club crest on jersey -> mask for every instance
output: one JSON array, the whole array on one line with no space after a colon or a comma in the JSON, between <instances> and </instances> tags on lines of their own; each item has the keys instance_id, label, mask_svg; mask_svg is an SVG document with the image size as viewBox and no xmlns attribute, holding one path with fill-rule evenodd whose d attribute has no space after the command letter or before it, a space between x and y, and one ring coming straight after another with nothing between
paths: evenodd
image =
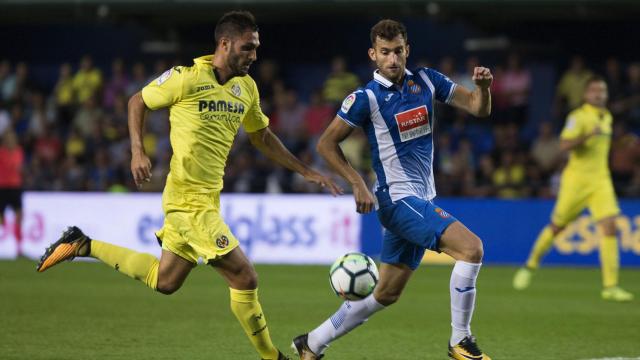
<instances>
[{"instance_id":1,"label":"club crest on jersey","mask_svg":"<svg viewBox=\"0 0 640 360\"><path fill-rule=\"evenodd\" d=\"M216 239L216 245L220 248L226 248L229 244L229 238L224 235L222 235Z\"/></svg>"},{"instance_id":2,"label":"club crest on jersey","mask_svg":"<svg viewBox=\"0 0 640 360\"><path fill-rule=\"evenodd\" d=\"M164 83L165 81L169 79L172 74L173 69L169 69L159 76L157 80L157 84L160 85Z\"/></svg>"},{"instance_id":3,"label":"club crest on jersey","mask_svg":"<svg viewBox=\"0 0 640 360\"><path fill-rule=\"evenodd\" d=\"M418 94L421 92L421 88L420 85L419 85L412 80L409 80L407 83L408 88L410 93L413 94Z\"/></svg>"},{"instance_id":4,"label":"club crest on jersey","mask_svg":"<svg viewBox=\"0 0 640 360\"><path fill-rule=\"evenodd\" d=\"M241 94L241 89L239 85L237 84L233 84L231 88L231 91L235 96L239 97Z\"/></svg>"},{"instance_id":5,"label":"club crest on jersey","mask_svg":"<svg viewBox=\"0 0 640 360\"><path fill-rule=\"evenodd\" d=\"M441 218L445 219L450 217L450 214L444 210L440 208L436 208L435 211Z\"/></svg>"},{"instance_id":6,"label":"club crest on jersey","mask_svg":"<svg viewBox=\"0 0 640 360\"><path fill-rule=\"evenodd\" d=\"M355 102L356 98L356 97L355 93L352 93L346 97L343 102L341 106L341 110L343 113L347 113Z\"/></svg>"},{"instance_id":7,"label":"club crest on jersey","mask_svg":"<svg viewBox=\"0 0 640 360\"><path fill-rule=\"evenodd\" d=\"M428 111L425 105L424 105L408 110L402 112L394 115L402 143L431 133L431 127L429 121Z\"/></svg>"}]
</instances>

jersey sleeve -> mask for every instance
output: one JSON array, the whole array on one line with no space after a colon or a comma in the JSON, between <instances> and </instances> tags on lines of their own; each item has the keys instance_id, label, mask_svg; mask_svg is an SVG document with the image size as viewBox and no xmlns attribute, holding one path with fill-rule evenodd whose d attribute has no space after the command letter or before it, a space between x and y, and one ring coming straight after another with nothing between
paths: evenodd
<instances>
[{"instance_id":1,"label":"jersey sleeve","mask_svg":"<svg viewBox=\"0 0 640 360\"><path fill-rule=\"evenodd\" d=\"M578 117L575 113L571 113L567 118L565 125L560 135L560 139L569 140L575 139L583 135L584 135L584 127Z\"/></svg>"},{"instance_id":2,"label":"jersey sleeve","mask_svg":"<svg viewBox=\"0 0 640 360\"><path fill-rule=\"evenodd\" d=\"M267 127L269 124L269 118L262 112L260 104L260 98L256 83L252 80L253 98L249 110L242 123L243 127L246 132L255 132Z\"/></svg>"},{"instance_id":3,"label":"jersey sleeve","mask_svg":"<svg viewBox=\"0 0 640 360\"><path fill-rule=\"evenodd\" d=\"M430 80L434 87L434 93L435 99L441 102L449 104L451 101L457 84L448 77L441 73L435 70L428 68L424 68L423 70L429 80Z\"/></svg>"},{"instance_id":4,"label":"jersey sleeve","mask_svg":"<svg viewBox=\"0 0 640 360\"><path fill-rule=\"evenodd\" d=\"M370 113L369 102L368 96L364 90L358 90L346 96L337 114L345 123L352 127L361 127L369 117Z\"/></svg>"},{"instance_id":5,"label":"jersey sleeve","mask_svg":"<svg viewBox=\"0 0 640 360\"><path fill-rule=\"evenodd\" d=\"M181 100L183 95L183 87L185 71L182 67L175 67L165 71L165 72L142 89L142 97L145 104L149 109L154 110L170 106Z\"/></svg>"}]
</instances>

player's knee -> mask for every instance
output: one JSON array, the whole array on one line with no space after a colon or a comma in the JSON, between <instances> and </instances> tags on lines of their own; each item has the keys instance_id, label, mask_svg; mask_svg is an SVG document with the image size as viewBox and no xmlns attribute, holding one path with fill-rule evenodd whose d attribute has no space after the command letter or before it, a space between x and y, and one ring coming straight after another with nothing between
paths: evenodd
<instances>
[{"instance_id":1,"label":"player's knee","mask_svg":"<svg viewBox=\"0 0 640 360\"><path fill-rule=\"evenodd\" d=\"M483 244L480 238L474 235L469 247L466 249L465 253L466 261L474 263L479 263L482 261L484 253L483 248Z\"/></svg>"},{"instance_id":2,"label":"player's knee","mask_svg":"<svg viewBox=\"0 0 640 360\"><path fill-rule=\"evenodd\" d=\"M168 295L170 295L176 292L181 286L181 284L177 282L173 281L169 281L159 278L158 281L156 291L163 294Z\"/></svg>"},{"instance_id":3,"label":"player's knee","mask_svg":"<svg viewBox=\"0 0 640 360\"><path fill-rule=\"evenodd\" d=\"M234 282L233 287L237 289L249 290L258 288L258 275L253 267L247 267L237 274L233 282Z\"/></svg>"}]
</instances>

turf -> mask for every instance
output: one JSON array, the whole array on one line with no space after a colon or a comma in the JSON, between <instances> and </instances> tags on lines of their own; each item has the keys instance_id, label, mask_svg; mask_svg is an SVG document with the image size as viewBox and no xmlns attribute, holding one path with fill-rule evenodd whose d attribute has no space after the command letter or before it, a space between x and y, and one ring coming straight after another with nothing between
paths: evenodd
<instances>
[{"instance_id":1,"label":"turf","mask_svg":"<svg viewBox=\"0 0 640 360\"><path fill-rule=\"evenodd\" d=\"M42 274L36 274L34 261L0 261L0 358L5 359L258 359L228 308L228 291L216 272L204 265L195 269L181 290L172 296L160 295L98 263L77 262L60 265ZM629 303L605 303L599 297L599 269L546 268L537 273L532 287L524 292L516 292L509 287L515 268L486 266L482 271L478 283L479 295L473 328L483 348L495 359L586 359L640 356L638 341L640 314L639 300ZM419 268L399 303L375 316L355 332L333 344L327 353L329 359L353 360L366 359L446 359L446 344L449 334L448 284L450 268L437 266ZM335 310L340 303L330 292L327 277L328 267L257 266L261 284L260 294L274 342L287 352L291 338L316 326ZM640 296L640 270L626 269L620 273L625 287Z\"/></svg>"}]
</instances>

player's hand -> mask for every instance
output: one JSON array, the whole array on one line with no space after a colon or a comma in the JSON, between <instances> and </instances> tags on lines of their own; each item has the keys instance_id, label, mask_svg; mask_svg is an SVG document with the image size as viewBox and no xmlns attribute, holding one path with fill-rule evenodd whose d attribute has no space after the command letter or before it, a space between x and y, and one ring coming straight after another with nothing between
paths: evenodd
<instances>
[{"instance_id":1,"label":"player's hand","mask_svg":"<svg viewBox=\"0 0 640 360\"><path fill-rule=\"evenodd\" d=\"M308 181L314 183L322 187L327 189L331 192L333 196L335 196L343 194L343 189L336 184L333 180L313 170L304 175L304 177Z\"/></svg>"},{"instance_id":2,"label":"player's hand","mask_svg":"<svg viewBox=\"0 0 640 360\"><path fill-rule=\"evenodd\" d=\"M363 214L371 212L375 207L375 202L373 194L369 190L364 183L360 183L353 186L353 192L356 203L356 212Z\"/></svg>"},{"instance_id":3,"label":"player's hand","mask_svg":"<svg viewBox=\"0 0 640 360\"><path fill-rule=\"evenodd\" d=\"M131 165L131 169L134 180L137 187L140 188L144 182L150 182L152 174L151 173L151 162L148 156L141 152L139 153L134 153L132 156Z\"/></svg>"},{"instance_id":4,"label":"player's hand","mask_svg":"<svg viewBox=\"0 0 640 360\"><path fill-rule=\"evenodd\" d=\"M475 67L474 72L472 78L473 82L480 88L484 89L488 89L491 85L493 80L493 76L488 68L482 67Z\"/></svg>"}]
</instances>

